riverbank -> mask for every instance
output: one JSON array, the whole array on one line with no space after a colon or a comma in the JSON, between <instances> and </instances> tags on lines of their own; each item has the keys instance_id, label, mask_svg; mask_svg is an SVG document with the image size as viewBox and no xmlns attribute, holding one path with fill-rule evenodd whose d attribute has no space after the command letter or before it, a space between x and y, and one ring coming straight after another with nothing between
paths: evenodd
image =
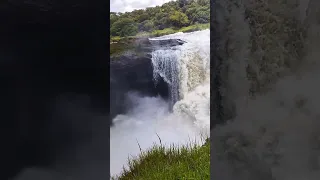
<instances>
[{"instance_id":1,"label":"riverbank","mask_svg":"<svg viewBox=\"0 0 320 180\"><path fill-rule=\"evenodd\" d=\"M201 146L194 143L184 146L178 147L174 145L168 148L160 145L156 145L149 150L141 153L138 157L129 160L129 170L124 170L120 176L111 178L114 180L116 179L121 180L129 180L136 179L134 180L155 179L210 179L210 142L208 137L205 143Z\"/></svg>"},{"instance_id":2,"label":"riverbank","mask_svg":"<svg viewBox=\"0 0 320 180\"><path fill-rule=\"evenodd\" d=\"M166 28L162 30L156 30L152 32L141 32L134 36L123 37L117 36L111 36L110 39L110 44L118 43L119 42L123 41L136 39L141 38L153 37L157 37L166 35L173 34L179 32L185 32L183 33L197 31L207 29L211 28L210 27L210 23L205 23L207 24L198 24L192 25L178 29L170 28Z\"/></svg>"},{"instance_id":3,"label":"riverbank","mask_svg":"<svg viewBox=\"0 0 320 180\"><path fill-rule=\"evenodd\" d=\"M198 24L185 27L178 29L167 28L162 30L157 30L149 33L145 32L140 33L135 36L122 37L118 36L110 37L110 56L113 56L118 55L125 51L129 51L134 49L136 48L134 44L135 41L136 43L138 39L139 40L151 37L157 37L172 34L179 32L183 32L184 33L198 31L208 29L210 28L210 23L206 23L208 24Z\"/></svg>"}]
</instances>

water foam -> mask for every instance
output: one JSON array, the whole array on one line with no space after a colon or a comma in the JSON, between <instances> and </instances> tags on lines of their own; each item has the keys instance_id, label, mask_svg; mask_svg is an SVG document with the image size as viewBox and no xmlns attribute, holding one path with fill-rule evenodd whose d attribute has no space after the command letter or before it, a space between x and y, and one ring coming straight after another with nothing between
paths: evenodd
<instances>
[{"instance_id":1,"label":"water foam","mask_svg":"<svg viewBox=\"0 0 320 180\"><path fill-rule=\"evenodd\" d=\"M189 116L197 122L200 116L199 116L198 112L202 112L203 104L209 104L210 90L210 37L210 31L206 30L189 33L178 33L173 35L169 35L158 38L154 38L151 40L174 38L188 42L179 47L175 47L167 50L158 50L152 53L152 60L154 68L154 78L158 79L160 76L165 79L170 79L172 83L179 83L179 85L170 86L170 91L174 96L174 103L176 104L173 110L177 113L189 114ZM209 108L208 106L206 113L201 113L201 118L210 119ZM172 70L176 65L175 74L173 75L167 72L173 72ZM196 124L200 122L206 123L206 121L200 120ZM176 100L181 100L177 103ZM199 109L196 107L202 107Z\"/></svg>"}]
</instances>

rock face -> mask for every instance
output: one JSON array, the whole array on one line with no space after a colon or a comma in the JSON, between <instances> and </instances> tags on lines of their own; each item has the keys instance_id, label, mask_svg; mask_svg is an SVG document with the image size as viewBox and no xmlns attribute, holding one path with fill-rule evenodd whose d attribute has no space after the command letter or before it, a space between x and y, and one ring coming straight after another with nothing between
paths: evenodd
<instances>
[{"instance_id":1,"label":"rock face","mask_svg":"<svg viewBox=\"0 0 320 180\"><path fill-rule=\"evenodd\" d=\"M159 48L163 48L175 46L185 44L183 43L187 43L185 41L178 39L165 39L161 40L151 40L150 43L155 47Z\"/></svg>"},{"instance_id":2,"label":"rock face","mask_svg":"<svg viewBox=\"0 0 320 180\"><path fill-rule=\"evenodd\" d=\"M123 55L111 58L110 67L110 99L111 97L110 106L110 115L111 119L120 113L124 113L126 110L126 101L125 94L131 91L135 91L144 95L151 96L155 96L159 95L167 100L169 93L168 85L162 78L158 83L156 87L153 80L153 68L151 58L151 51L155 49L166 48L174 46L183 44L184 42L178 39L162 40L154 40L150 41L147 39L141 39L135 42L136 50L129 53L123 53Z\"/></svg>"}]
</instances>

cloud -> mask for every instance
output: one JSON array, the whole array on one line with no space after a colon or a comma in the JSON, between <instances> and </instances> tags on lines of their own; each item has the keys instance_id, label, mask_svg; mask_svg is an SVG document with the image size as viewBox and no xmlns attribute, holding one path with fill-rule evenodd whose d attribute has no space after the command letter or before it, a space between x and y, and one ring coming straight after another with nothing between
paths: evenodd
<instances>
[{"instance_id":1,"label":"cloud","mask_svg":"<svg viewBox=\"0 0 320 180\"><path fill-rule=\"evenodd\" d=\"M154 7L158 5L160 5L173 0L110 0L110 11L115 12L128 12L132 11L136 9L144 9L148 7Z\"/></svg>"}]
</instances>

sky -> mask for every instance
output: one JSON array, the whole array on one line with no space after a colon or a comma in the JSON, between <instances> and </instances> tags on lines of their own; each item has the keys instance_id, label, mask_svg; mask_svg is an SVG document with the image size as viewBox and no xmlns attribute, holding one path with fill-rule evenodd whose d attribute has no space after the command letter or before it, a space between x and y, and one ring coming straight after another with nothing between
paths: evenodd
<instances>
[{"instance_id":1,"label":"sky","mask_svg":"<svg viewBox=\"0 0 320 180\"><path fill-rule=\"evenodd\" d=\"M148 7L154 7L158 5L161 5L167 2L172 1L170 0L110 0L110 11L113 12L128 12L132 11L136 9L144 9Z\"/></svg>"}]
</instances>

